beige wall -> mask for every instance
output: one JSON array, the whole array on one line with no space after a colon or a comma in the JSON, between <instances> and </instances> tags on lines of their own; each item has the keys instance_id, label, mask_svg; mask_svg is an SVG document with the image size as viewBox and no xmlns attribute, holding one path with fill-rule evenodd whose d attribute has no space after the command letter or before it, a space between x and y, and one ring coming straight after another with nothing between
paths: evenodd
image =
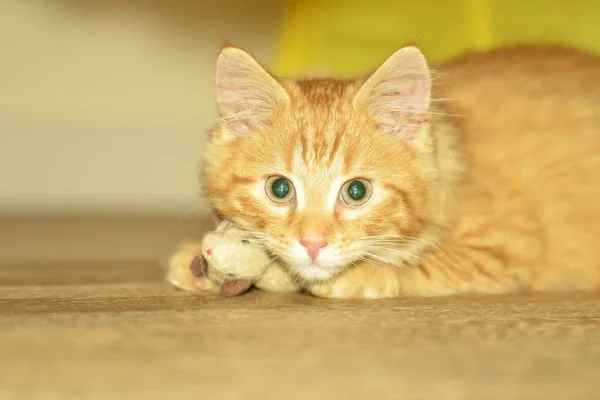
<instances>
[{"instance_id":1,"label":"beige wall","mask_svg":"<svg viewBox=\"0 0 600 400\"><path fill-rule=\"evenodd\" d=\"M88 8L75 7L84 2L1 0L0 5L0 205L0 215L63 214L139 214L177 216L199 205L196 180L197 166L206 131L215 117L213 79L213 66L220 39L230 40L250 49L260 58L268 62L282 2L276 0L253 2L231 0L215 2L166 1L162 2L98 2L99 6ZM201 3L218 4L206 8Z\"/></svg>"}]
</instances>

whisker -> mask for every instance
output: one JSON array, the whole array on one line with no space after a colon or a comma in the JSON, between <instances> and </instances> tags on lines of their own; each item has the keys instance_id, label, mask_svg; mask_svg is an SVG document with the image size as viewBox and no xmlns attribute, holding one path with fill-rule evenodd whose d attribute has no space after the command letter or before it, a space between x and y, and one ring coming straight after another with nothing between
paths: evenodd
<instances>
[{"instance_id":1,"label":"whisker","mask_svg":"<svg viewBox=\"0 0 600 400\"><path fill-rule=\"evenodd\" d=\"M384 235L379 235L367 237L367 243L367 244L372 245L368 241L376 239L378 237L384 238L385 240L389 240L393 241L396 240L400 242L413 241L421 242L430 246L444 255L447 260L452 266L457 267L453 261L444 250L434 243L425 239L416 237L402 235L386 234L382 234ZM373 245L377 243L374 241ZM385 244L391 244L389 242Z\"/></svg>"},{"instance_id":2,"label":"whisker","mask_svg":"<svg viewBox=\"0 0 600 400\"><path fill-rule=\"evenodd\" d=\"M206 206L201 206L203 205L196 207L195 207L185 212L178 217L178 219L182 219L191 214L198 211L205 209L206 212Z\"/></svg>"},{"instance_id":3,"label":"whisker","mask_svg":"<svg viewBox=\"0 0 600 400\"><path fill-rule=\"evenodd\" d=\"M425 261L425 259L421 257L406 251L404 251L397 249L381 246L372 246L372 247L375 251L379 250L383 252L388 252L401 255L403 256L412 257L420 261Z\"/></svg>"},{"instance_id":4,"label":"whisker","mask_svg":"<svg viewBox=\"0 0 600 400\"><path fill-rule=\"evenodd\" d=\"M382 268L382 266L375 263L371 260L366 257L362 257L357 261L362 261L374 266L377 268Z\"/></svg>"}]
</instances>

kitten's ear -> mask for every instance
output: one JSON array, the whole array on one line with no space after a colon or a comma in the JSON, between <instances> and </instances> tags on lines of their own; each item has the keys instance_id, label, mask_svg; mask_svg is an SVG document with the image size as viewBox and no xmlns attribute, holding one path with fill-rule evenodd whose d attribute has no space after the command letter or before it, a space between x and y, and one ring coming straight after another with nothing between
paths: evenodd
<instances>
[{"instance_id":1,"label":"kitten's ear","mask_svg":"<svg viewBox=\"0 0 600 400\"><path fill-rule=\"evenodd\" d=\"M413 138L418 132L422 122L427 121L427 111L429 106L431 93L431 85L430 72L425 57L417 47L406 47L399 50L389 57L363 85L355 96L354 101L355 107L364 107L370 112L376 123L379 130L391 133L400 138Z\"/></svg>"},{"instance_id":2,"label":"kitten's ear","mask_svg":"<svg viewBox=\"0 0 600 400\"><path fill-rule=\"evenodd\" d=\"M221 116L229 130L238 135L246 134L266 122L273 112L290 101L286 91L254 58L244 51L235 47L225 47L218 56L216 73L217 95L217 101Z\"/></svg>"}]
</instances>

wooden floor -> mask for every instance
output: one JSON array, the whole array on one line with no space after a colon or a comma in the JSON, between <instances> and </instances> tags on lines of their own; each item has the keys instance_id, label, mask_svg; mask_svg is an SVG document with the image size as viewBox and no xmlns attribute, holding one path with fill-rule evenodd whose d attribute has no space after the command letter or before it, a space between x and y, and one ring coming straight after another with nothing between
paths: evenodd
<instances>
[{"instance_id":1,"label":"wooden floor","mask_svg":"<svg viewBox=\"0 0 600 400\"><path fill-rule=\"evenodd\" d=\"M178 292L162 281L162 271L156 262L123 262L90 259L90 261L0 262L0 399L418 399L600 399L600 295L528 295L370 301L342 301L324 300L302 295L271 295L255 291L233 299Z\"/></svg>"}]
</instances>

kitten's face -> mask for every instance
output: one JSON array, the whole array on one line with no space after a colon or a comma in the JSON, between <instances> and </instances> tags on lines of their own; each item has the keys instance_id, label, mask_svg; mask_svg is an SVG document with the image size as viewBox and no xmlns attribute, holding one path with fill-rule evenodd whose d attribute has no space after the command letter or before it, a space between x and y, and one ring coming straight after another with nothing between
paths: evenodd
<instances>
[{"instance_id":1,"label":"kitten's face","mask_svg":"<svg viewBox=\"0 0 600 400\"><path fill-rule=\"evenodd\" d=\"M380 69L366 83L334 80L276 81L240 49L230 48L223 51L218 68L219 104L225 121L213 130L204 168L205 193L220 214L247 229L257 232L257 237L275 254L285 261L294 273L308 281L327 280L361 258L379 259L390 252L392 235L416 236L424 224L427 195L419 169L419 152L413 143L426 125L415 110L426 110L429 90L428 74L411 69L401 84L381 87L381 79L388 85L389 75L378 77ZM404 102L395 108L388 105L390 93L404 97Z\"/></svg>"}]
</instances>

